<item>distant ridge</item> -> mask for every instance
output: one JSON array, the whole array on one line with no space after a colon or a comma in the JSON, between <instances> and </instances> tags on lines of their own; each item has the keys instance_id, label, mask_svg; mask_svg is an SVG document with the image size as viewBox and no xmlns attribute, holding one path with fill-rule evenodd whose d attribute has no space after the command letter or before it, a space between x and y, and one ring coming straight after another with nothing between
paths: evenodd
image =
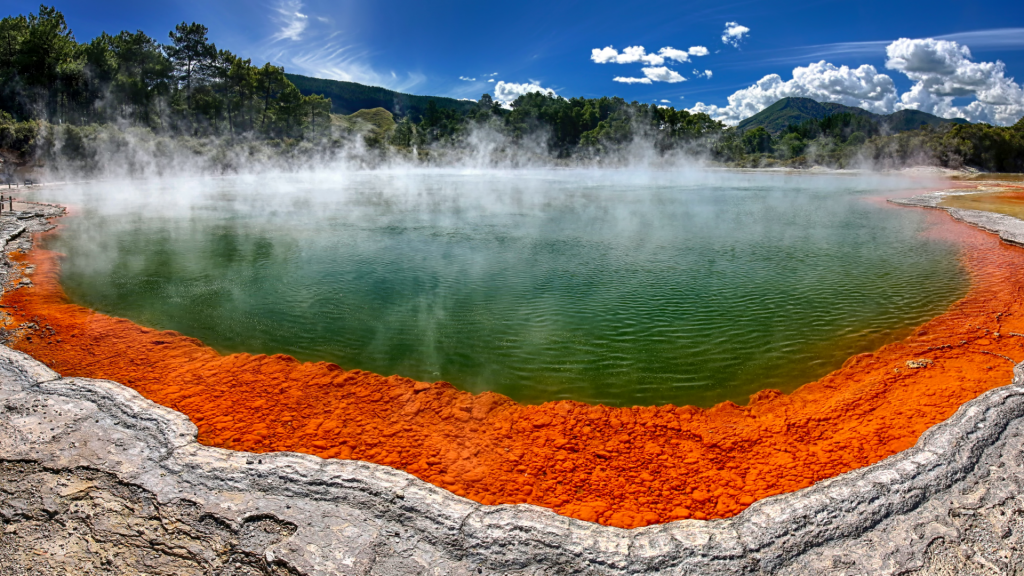
<instances>
[{"instance_id":1,"label":"distant ridge","mask_svg":"<svg viewBox=\"0 0 1024 576\"><path fill-rule=\"evenodd\" d=\"M893 132L899 132L918 129L923 125L934 126L951 123L960 124L969 124L967 120L961 118L949 119L941 118L931 114L914 110L903 110L887 115L880 115L855 107L834 103L821 103L809 98L795 97L788 97L780 100L756 114L740 122L736 127L740 132L763 126L771 134L778 134L791 124L798 124L809 119L821 119L834 114L849 113L868 118Z\"/></svg>"},{"instance_id":2,"label":"distant ridge","mask_svg":"<svg viewBox=\"0 0 1024 576\"><path fill-rule=\"evenodd\" d=\"M453 109L465 112L476 105L472 102L443 97L410 95L382 88L352 82L322 79L293 74L284 74L304 96L319 94L331 99L332 103L332 113L336 114L349 115L363 109L383 108L397 117L409 116L416 121L423 114L429 101L434 101L439 108Z\"/></svg>"}]
</instances>

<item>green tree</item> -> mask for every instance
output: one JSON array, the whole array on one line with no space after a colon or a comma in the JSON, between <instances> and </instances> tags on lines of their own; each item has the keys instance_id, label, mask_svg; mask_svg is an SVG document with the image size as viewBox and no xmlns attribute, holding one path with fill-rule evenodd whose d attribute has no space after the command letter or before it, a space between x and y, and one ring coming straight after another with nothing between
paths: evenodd
<instances>
[{"instance_id":1,"label":"green tree","mask_svg":"<svg viewBox=\"0 0 1024 576\"><path fill-rule=\"evenodd\" d=\"M215 45L209 42L207 38L208 30L206 26L194 22L190 24L183 22L175 27L169 34L172 43L164 48L172 63L179 83L183 83L186 93L186 99L189 110L192 110L192 96L195 85L206 82L213 73L217 50Z\"/></svg>"},{"instance_id":2,"label":"green tree","mask_svg":"<svg viewBox=\"0 0 1024 576\"><path fill-rule=\"evenodd\" d=\"M78 59L80 51L73 33L68 27L63 14L54 8L41 5L38 14L30 14L27 19L27 28L18 46L14 61L14 67L21 81L34 92L35 104L42 106L51 115L63 116L76 93L81 81L81 63Z\"/></svg>"},{"instance_id":3,"label":"green tree","mask_svg":"<svg viewBox=\"0 0 1024 576\"><path fill-rule=\"evenodd\" d=\"M284 74L283 68L274 66L268 62L256 72L256 89L262 104L262 111L260 115L260 131L264 131L270 127L267 121L273 114L272 104L289 83Z\"/></svg>"},{"instance_id":4,"label":"green tree","mask_svg":"<svg viewBox=\"0 0 1024 576\"><path fill-rule=\"evenodd\" d=\"M326 130L330 124L330 114L332 103L330 99L320 95L310 95L303 98L303 104L309 112L309 121L308 123L311 133L315 134Z\"/></svg>"},{"instance_id":5,"label":"green tree","mask_svg":"<svg viewBox=\"0 0 1024 576\"><path fill-rule=\"evenodd\" d=\"M232 135L237 130L252 131L254 126L255 110L255 98L257 87L257 69L251 65L251 60L238 57L226 51L222 51L219 58L220 62L219 68L227 101L226 109Z\"/></svg>"},{"instance_id":6,"label":"green tree","mask_svg":"<svg viewBox=\"0 0 1024 576\"><path fill-rule=\"evenodd\" d=\"M26 35L29 27L28 18L22 15L5 17L0 22L0 69L13 71L15 68L15 62L20 50L21 43Z\"/></svg>"},{"instance_id":7,"label":"green tree","mask_svg":"<svg viewBox=\"0 0 1024 576\"><path fill-rule=\"evenodd\" d=\"M745 149L748 154L763 153L768 153L772 151L772 138L770 133L763 127L760 126L752 130L749 130L743 134L742 141Z\"/></svg>"},{"instance_id":8,"label":"green tree","mask_svg":"<svg viewBox=\"0 0 1024 576\"><path fill-rule=\"evenodd\" d=\"M117 66L116 76L112 84L113 92L123 103L126 112L140 122L147 124L152 120L152 107L155 100L168 94L171 88L173 67L171 62L163 53L158 43L140 30L133 33L124 31L111 38L111 47Z\"/></svg>"}]
</instances>

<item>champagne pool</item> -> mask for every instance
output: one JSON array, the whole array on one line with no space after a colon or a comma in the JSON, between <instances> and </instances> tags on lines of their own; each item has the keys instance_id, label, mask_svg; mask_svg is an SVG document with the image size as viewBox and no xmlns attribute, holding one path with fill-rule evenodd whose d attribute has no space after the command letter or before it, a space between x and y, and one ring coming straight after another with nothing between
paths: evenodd
<instances>
[{"instance_id":1,"label":"champagne pool","mask_svg":"<svg viewBox=\"0 0 1024 576\"><path fill-rule=\"evenodd\" d=\"M926 187L926 183L905 178L698 171L562 170L510 171L408 170L79 184L33 191L30 198L71 205L73 217L62 219L60 233L46 238L46 247L63 253L61 283L72 302L146 326L179 331L223 352L281 354L424 381L444 380L470 392L495 391L530 405L563 398L617 406L674 404L708 406L727 400L745 404L749 395L766 387L790 391L839 367L847 358L899 339L967 293L969 280L958 259L959 244L932 231L949 220L939 213L888 206L881 199Z\"/></svg>"}]
</instances>

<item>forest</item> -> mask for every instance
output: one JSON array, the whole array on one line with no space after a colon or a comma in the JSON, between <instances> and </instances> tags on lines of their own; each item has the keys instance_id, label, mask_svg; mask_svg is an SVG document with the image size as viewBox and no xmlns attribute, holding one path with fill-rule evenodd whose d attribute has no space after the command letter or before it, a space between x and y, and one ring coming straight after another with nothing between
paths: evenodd
<instances>
[{"instance_id":1,"label":"forest","mask_svg":"<svg viewBox=\"0 0 1024 576\"><path fill-rule=\"evenodd\" d=\"M749 167L786 167L803 168L813 166L840 168L895 168L918 165L940 166L955 169L971 168L992 172L1024 172L1024 118L1011 127L998 127L985 124L949 124L938 126L923 125L918 129L892 133L883 125L864 117L849 113L838 113L788 126L777 135L770 134L763 126L743 131L728 131L712 145L714 157L735 165Z\"/></svg>"},{"instance_id":2,"label":"forest","mask_svg":"<svg viewBox=\"0 0 1024 576\"><path fill-rule=\"evenodd\" d=\"M755 167L897 167L920 164L991 171L1024 172L1024 120L1009 128L980 124L947 124L894 133L865 116L844 112L791 125L774 134L759 126L742 130L722 124L707 115L614 97L570 98L530 92L509 103L499 103L486 93L477 102L398 94L381 88L290 76L302 85L301 91L279 65L259 63L216 47L203 24L182 22L168 33L163 43L141 31L103 34L86 42L79 42L59 9L42 5L36 13L0 19L0 161L4 166L2 177L10 179L13 165L74 165L83 171L99 157L98 146L125 149L144 139L157 151L185 143L192 154L228 158L224 151L244 148L246 154L309 156L326 159L358 146L363 163L399 158L433 163L474 151L484 138L507 158L527 150L556 164L571 162L613 162L639 146L656 155L679 155L728 166ZM239 162L214 161L223 170L237 169ZM370 111L361 106L379 104Z\"/></svg>"}]
</instances>

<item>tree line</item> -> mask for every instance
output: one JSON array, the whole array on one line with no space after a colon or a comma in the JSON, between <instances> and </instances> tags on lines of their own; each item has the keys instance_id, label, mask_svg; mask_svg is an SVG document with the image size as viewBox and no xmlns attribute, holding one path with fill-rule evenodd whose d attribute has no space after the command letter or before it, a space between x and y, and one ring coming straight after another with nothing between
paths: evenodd
<instances>
[{"instance_id":1,"label":"tree line","mask_svg":"<svg viewBox=\"0 0 1024 576\"><path fill-rule=\"evenodd\" d=\"M330 101L318 95L303 96L285 76L283 68L267 63L260 67L209 42L207 26L183 22L170 31L165 45L141 31L103 34L83 44L77 41L63 14L55 8L41 5L37 14L10 16L0 19L0 108L16 120L45 120L54 124L90 124L125 120L164 133L198 135L232 135L255 134L278 138L295 138L325 129L330 121Z\"/></svg>"},{"instance_id":2,"label":"tree line","mask_svg":"<svg viewBox=\"0 0 1024 576\"><path fill-rule=\"evenodd\" d=\"M44 154L76 154L82 166L97 155L89 147L122 129L123 123L165 138L204 137L216 142L263 140L293 154L317 152L321 157L350 146L353 134L361 135L368 157L472 149L481 130L490 131L511 154L519 144L558 159L604 159L640 141L662 153L676 150L731 166L893 166L927 163L957 168L971 166L991 171L1024 171L1024 120L1009 128L982 124L944 125L891 134L874 120L847 112L801 122L774 134L761 127L750 130L732 129L704 114L612 97L570 99L543 93L527 93L505 106L486 93L476 102L403 95L407 100L393 102L392 110L377 109L344 117L332 113L332 100L310 89L327 83L296 76L307 85L302 91L286 77L283 68L269 63L259 66L213 44L204 25L184 22L174 27L163 44L141 32L103 33L86 43L78 42L60 10L42 5L37 14L9 16L0 20L0 155L18 153L21 163ZM391 93L382 89L358 90L341 86L354 94L379 99ZM40 153L40 140L51 148Z\"/></svg>"},{"instance_id":3,"label":"tree line","mask_svg":"<svg viewBox=\"0 0 1024 576\"><path fill-rule=\"evenodd\" d=\"M475 107L465 110L439 108L431 102L419 120L408 117L398 123L389 142L400 147L448 145L457 146L465 141L474 130L489 127L513 143L527 138L539 137L547 147L547 152L557 158L612 152L637 140L647 140L662 152L687 146L717 135L725 129L724 125L705 114L625 100L619 97L583 98L565 98L538 92L521 95L506 108L484 93Z\"/></svg>"},{"instance_id":4,"label":"tree line","mask_svg":"<svg viewBox=\"0 0 1024 576\"><path fill-rule=\"evenodd\" d=\"M994 172L1024 172L1024 117L1013 126L1001 127L984 124L944 124L936 126L923 125L917 129L892 134L877 122L869 118L846 112L789 125L775 136L762 127L744 131L728 130L710 147L713 157L722 162L745 166L762 166L803 167L817 165L839 168L874 167L897 168L910 165L934 165L957 169L968 167Z\"/></svg>"}]
</instances>

